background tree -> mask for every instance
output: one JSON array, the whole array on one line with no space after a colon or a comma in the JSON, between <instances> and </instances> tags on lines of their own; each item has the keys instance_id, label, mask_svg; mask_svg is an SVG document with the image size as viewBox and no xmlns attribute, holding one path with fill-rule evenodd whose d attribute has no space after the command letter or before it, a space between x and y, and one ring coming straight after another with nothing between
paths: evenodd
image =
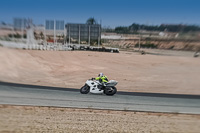
<instances>
[{"instance_id":1,"label":"background tree","mask_svg":"<svg viewBox=\"0 0 200 133\"><path fill-rule=\"evenodd\" d=\"M96 19L93 17L89 18L86 22L86 24L95 25L93 24L98 24Z\"/></svg>"},{"instance_id":2,"label":"background tree","mask_svg":"<svg viewBox=\"0 0 200 133\"><path fill-rule=\"evenodd\" d=\"M132 25L124 27L120 26L115 28L115 32L118 33L124 33L129 34L127 33L132 33L136 32L141 29L143 30L150 31L165 31L167 28L167 31L172 32L186 32L184 33L192 31L194 32L195 31L200 31L200 26L194 25L190 25L174 24L162 24L158 26L159 25L142 25L134 23Z\"/></svg>"},{"instance_id":3,"label":"background tree","mask_svg":"<svg viewBox=\"0 0 200 133\"><path fill-rule=\"evenodd\" d=\"M120 26L122 27L117 27L115 28L115 32L118 33L125 34L130 32L128 27L124 27Z\"/></svg>"}]
</instances>

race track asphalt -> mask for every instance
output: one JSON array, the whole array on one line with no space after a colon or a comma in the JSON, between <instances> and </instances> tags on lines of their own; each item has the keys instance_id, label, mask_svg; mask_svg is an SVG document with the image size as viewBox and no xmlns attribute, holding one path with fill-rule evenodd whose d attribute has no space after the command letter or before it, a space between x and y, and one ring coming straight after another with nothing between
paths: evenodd
<instances>
[{"instance_id":1,"label":"race track asphalt","mask_svg":"<svg viewBox=\"0 0 200 133\"><path fill-rule=\"evenodd\" d=\"M154 93L124 92L120 91L113 96L109 96L102 94L103 95L85 94L80 94L79 89L42 86L21 84L4 82L0 82L0 104L19 105L43 106L66 107L82 108L101 109L119 110L132 111L141 111L156 112L177 113L196 114L200 114L200 95L188 95L166 94Z\"/></svg>"}]
</instances>

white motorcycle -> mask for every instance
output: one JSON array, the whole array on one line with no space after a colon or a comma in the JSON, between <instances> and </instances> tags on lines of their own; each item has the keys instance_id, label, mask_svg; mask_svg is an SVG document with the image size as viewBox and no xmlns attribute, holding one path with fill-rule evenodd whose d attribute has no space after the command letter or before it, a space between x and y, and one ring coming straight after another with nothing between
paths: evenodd
<instances>
[{"instance_id":1,"label":"white motorcycle","mask_svg":"<svg viewBox=\"0 0 200 133\"><path fill-rule=\"evenodd\" d=\"M88 94L89 92L92 93L97 94L101 94L105 93L104 94L112 96L113 95L117 92L117 88L114 86L116 86L118 82L114 80L110 80L109 82L103 84L98 81L99 80L90 79L89 80L88 79L83 87L81 87L80 92L80 93L84 94Z\"/></svg>"},{"instance_id":2,"label":"white motorcycle","mask_svg":"<svg viewBox=\"0 0 200 133\"><path fill-rule=\"evenodd\" d=\"M194 57L199 57L200 55L200 51L196 51L194 54Z\"/></svg>"}]
</instances>

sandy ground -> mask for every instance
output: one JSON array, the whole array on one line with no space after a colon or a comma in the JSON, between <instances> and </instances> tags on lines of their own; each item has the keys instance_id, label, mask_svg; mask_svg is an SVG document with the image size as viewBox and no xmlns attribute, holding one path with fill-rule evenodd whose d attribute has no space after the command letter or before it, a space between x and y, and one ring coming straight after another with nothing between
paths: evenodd
<instances>
[{"instance_id":1,"label":"sandy ground","mask_svg":"<svg viewBox=\"0 0 200 133\"><path fill-rule=\"evenodd\" d=\"M155 113L137 112L116 111L104 110L80 109L64 108L42 107L20 106L0 105L0 132L49 132L68 132L79 133L77 132L85 133L104 132L108 133L112 132L119 133L123 132L146 133L199 133L200 129L200 115L174 114Z\"/></svg>"},{"instance_id":2,"label":"sandy ground","mask_svg":"<svg viewBox=\"0 0 200 133\"><path fill-rule=\"evenodd\" d=\"M110 79L116 80L119 82L117 86L118 90L123 91L146 92L164 93L185 94L200 94L200 58L194 58L192 56L179 56L169 56L147 55L140 55L139 53L127 52L123 51L119 53L92 52L90 51L45 51L29 50L11 49L0 47L0 81L30 84L50 86L67 87L80 89L88 78L96 77L98 73L103 72Z\"/></svg>"}]
</instances>

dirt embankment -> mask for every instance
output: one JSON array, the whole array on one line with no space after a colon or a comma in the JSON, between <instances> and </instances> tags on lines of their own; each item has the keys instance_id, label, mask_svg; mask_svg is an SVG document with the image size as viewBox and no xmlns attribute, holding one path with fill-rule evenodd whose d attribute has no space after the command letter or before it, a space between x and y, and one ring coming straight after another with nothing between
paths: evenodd
<instances>
[{"instance_id":1,"label":"dirt embankment","mask_svg":"<svg viewBox=\"0 0 200 133\"><path fill-rule=\"evenodd\" d=\"M144 92L161 93L188 94L196 94L200 95L200 89L199 85L200 77L200 58L193 58L193 55L189 56L169 56L147 55L142 55L138 53L129 52L111 53L100 52L80 51L45 51L29 50L11 49L0 47L0 81L20 83L37 85L54 86L70 88L79 88L84 85L86 80L90 78L95 77L101 72L108 76L109 79L117 80L118 84L117 87L119 91Z\"/></svg>"},{"instance_id":2,"label":"dirt embankment","mask_svg":"<svg viewBox=\"0 0 200 133\"><path fill-rule=\"evenodd\" d=\"M140 41L141 45L142 45L147 48L149 47L153 48L164 49L169 50L167 49L173 50L177 50L194 51L200 51L200 41L186 41L164 40L142 40ZM121 48L128 49L135 49L133 48L138 47L139 41L140 40L103 40L107 43L102 43L106 46L109 46Z\"/></svg>"},{"instance_id":3,"label":"dirt embankment","mask_svg":"<svg viewBox=\"0 0 200 133\"><path fill-rule=\"evenodd\" d=\"M198 133L200 130L200 115L172 114L158 113L136 112L115 111L105 110L77 109L69 108L40 107L22 106L14 106L0 105L0 132L20 132L18 133L27 132L68 132L72 133L85 132L89 133L100 132L110 133L114 132L121 133L129 132L138 133L162 133L160 132L167 133L177 132L186 133Z\"/></svg>"}]
</instances>

